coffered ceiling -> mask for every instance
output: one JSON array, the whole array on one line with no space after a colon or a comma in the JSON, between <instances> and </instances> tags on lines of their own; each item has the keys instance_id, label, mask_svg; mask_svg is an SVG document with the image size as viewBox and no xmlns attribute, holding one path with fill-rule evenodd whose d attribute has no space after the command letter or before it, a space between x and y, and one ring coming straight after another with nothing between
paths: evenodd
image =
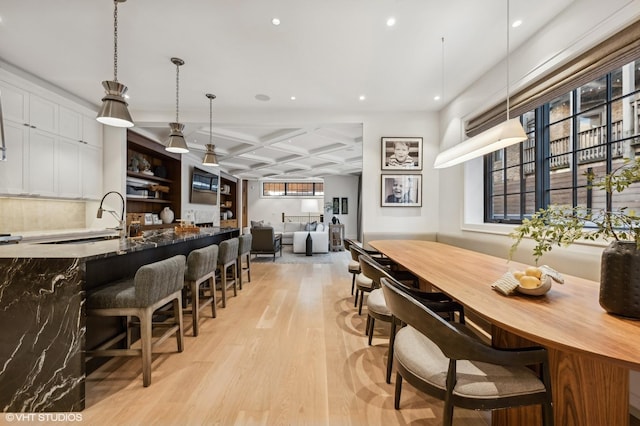
<instances>
[{"instance_id":1,"label":"coffered ceiling","mask_svg":"<svg viewBox=\"0 0 640 426\"><path fill-rule=\"evenodd\" d=\"M180 121L186 125L185 136L194 155L200 155L209 139L209 102L204 93L214 93L213 138L224 170L245 178L300 178L359 173L362 167L362 115L371 113L436 111L506 57L506 0L244 0L129 0L118 5L118 80L128 86L130 110L138 128L162 142L168 138L168 122L175 121L176 70L169 58L178 56L186 62L180 69ZM96 107L103 95L101 81L113 79L113 2L109 0L4 0L0 6L0 58L6 66L23 70ZM513 50L576 0L511 0L511 21L522 19L522 26L510 29L510 45ZM395 26L387 26L387 18L394 16ZM279 18L280 26L272 25L272 18Z\"/></svg>"}]
</instances>

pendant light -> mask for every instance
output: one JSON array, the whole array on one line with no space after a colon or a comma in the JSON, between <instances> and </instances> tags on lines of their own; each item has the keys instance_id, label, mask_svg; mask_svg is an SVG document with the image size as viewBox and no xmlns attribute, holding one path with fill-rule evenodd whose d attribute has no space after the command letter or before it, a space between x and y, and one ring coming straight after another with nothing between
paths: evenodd
<instances>
[{"instance_id":1,"label":"pendant light","mask_svg":"<svg viewBox=\"0 0 640 426\"><path fill-rule=\"evenodd\" d=\"M117 34L118 27L117 23L118 19L117 8L119 2L124 2L127 0L114 0L114 79L111 81L103 81L102 84L105 90L106 94L102 99L103 104L96 118L99 123L115 127L131 127L135 125L127 108L128 105L124 97L128 89L126 86L118 82L117 77L117 52Z\"/></svg>"},{"instance_id":2,"label":"pendant light","mask_svg":"<svg viewBox=\"0 0 640 426\"><path fill-rule=\"evenodd\" d=\"M206 152L202 164L206 166L219 166L216 154L215 153L215 146L212 142L212 101L217 97L213 94L206 94L206 96L209 100L210 106L209 129L209 144L206 144Z\"/></svg>"},{"instance_id":3,"label":"pendant light","mask_svg":"<svg viewBox=\"0 0 640 426\"><path fill-rule=\"evenodd\" d=\"M171 62L176 65L176 121L172 123L169 123L170 131L169 139L165 149L170 152L183 154L190 152L182 132L185 126L179 122L179 67L185 64L182 59L173 57L175 58L171 58Z\"/></svg>"},{"instance_id":4,"label":"pendant light","mask_svg":"<svg viewBox=\"0 0 640 426\"><path fill-rule=\"evenodd\" d=\"M527 136L521 123L519 118L510 119L509 114L510 105L509 104L509 28L510 13L509 12L509 0L506 0L507 6L507 39L506 72L507 93L506 100L506 121L501 123L438 154L434 163L434 168L444 168L459 164L474 158L480 157L520 142L526 140Z\"/></svg>"}]
</instances>

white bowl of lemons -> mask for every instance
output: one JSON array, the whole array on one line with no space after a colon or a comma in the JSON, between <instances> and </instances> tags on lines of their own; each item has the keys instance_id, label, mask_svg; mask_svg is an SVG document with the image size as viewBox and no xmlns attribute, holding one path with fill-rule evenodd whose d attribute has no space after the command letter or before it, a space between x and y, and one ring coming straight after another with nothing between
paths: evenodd
<instances>
[{"instance_id":1,"label":"white bowl of lemons","mask_svg":"<svg viewBox=\"0 0 640 426\"><path fill-rule=\"evenodd\" d=\"M553 281L555 281L561 284L564 282L563 278L558 272L547 266L545 265L539 267L528 266L524 271L514 271L513 276L518 280L519 284L516 290L521 293L536 296L543 295L548 292L551 288Z\"/></svg>"}]
</instances>

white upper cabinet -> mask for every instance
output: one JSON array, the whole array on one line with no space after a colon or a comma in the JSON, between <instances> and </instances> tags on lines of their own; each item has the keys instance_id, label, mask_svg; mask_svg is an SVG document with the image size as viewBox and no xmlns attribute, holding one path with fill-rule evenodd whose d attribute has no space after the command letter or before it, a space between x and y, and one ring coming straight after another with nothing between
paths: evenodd
<instances>
[{"instance_id":1,"label":"white upper cabinet","mask_svg":"<svg viewBox=\"0 0 640 426\"><path fill-rule=\"evenodd\" d=\"M29 109L28 105L29 99L29 93L26 91L3 81L0 81L0 96L2 101L3 115L4 119L13 121L20 124L28 126L29 122Z\"/></svg>"},{"instance_id":2,"label":"white upper cabinet","mask_svg":"<svg viewBox=\"0 0 640 426\"><path fill-rule=\"evenodd\" d=\"M29 128L19 123L6 120L4 124L4 133L7 150L7 156L6 161L0 161L0 193L11 195L26 195L28 190L26 182L28 172L24 167L28 153Z\"/></svg>"},{"instance_id":3,"label":"white upper cabinet","mask_svg":"<svg viewBox=\"0 0 640 426\"><path fill-rule=\"evenodd\" d=\"M58 115L59 109L58 104L31 93L29 99L29 121L30 127L56 134L58 133Z\"/></svg>"},{"instance_id":4,"label":"white upper cabinet","mask_svg":"<svg viewBox=\"0 0 640 426\"><path fill-rule=\"evenodd\" d=\"M95 115L88 116L83 114L82 123L82 141L86 144L98 147L102 147L103 143L103 125L97 121Z\"/></svg>"},{"instance_id":5,"label":"white upper cabinet","mask_svg":"<svg viewBox=\"0 0 640 426\"><path fill-rule=\"evenodd\" d=\"M60 105L58 114L59 120L59 135L75 141L82 141L83 114Z\"/></svg>"}]
</instances>

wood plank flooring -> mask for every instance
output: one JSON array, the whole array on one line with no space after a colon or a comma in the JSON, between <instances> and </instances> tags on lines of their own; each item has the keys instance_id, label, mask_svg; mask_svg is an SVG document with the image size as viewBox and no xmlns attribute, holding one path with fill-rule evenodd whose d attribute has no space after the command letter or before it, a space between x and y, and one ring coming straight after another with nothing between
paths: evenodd
<instances>
[{"instance_id":1,"label":"wood plank flooring","mask_svg":"<svg viewBox=\"0 0 640 426\"><path fill-rule=\"evenodd\" d=\"M160 348L163 353L153 355L152 384L147 388L142 387L141 362L139 358L118 358L110 361L87 378L87 402L82 423L94 425L428 425L441 425L442 403L415 390L404 382L400 411L393 409L394 384L386 384L384 380L388 345L388 325L378 325L372 346L368 346L364 331L366 313L358 315L350 293L351 277L347 272L348 254L342 251L333 264L286 264L252 263L252 283L246 283L237 297L229 297L226 309L219 308L217 319L210 318L210 310L205 310L198 338L192 336L189 316L185 316L186 333L184 353L176 353L175 339L169 338ZM455 409L454 425L489 425L488 414L459 409Z\"/></svg>"}]
</instances>

